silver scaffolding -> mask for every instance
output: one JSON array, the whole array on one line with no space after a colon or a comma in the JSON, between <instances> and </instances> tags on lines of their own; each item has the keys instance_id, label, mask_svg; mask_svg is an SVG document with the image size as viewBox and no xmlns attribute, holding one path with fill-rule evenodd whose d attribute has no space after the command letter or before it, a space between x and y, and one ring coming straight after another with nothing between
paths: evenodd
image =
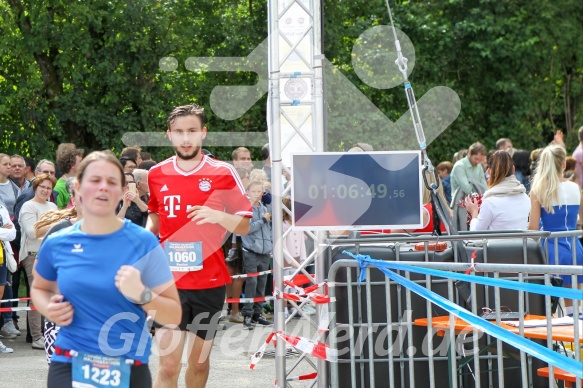
<instances>
[{"instance_id":1,"label":"silver scaffolding","mask_svg":"<svg viewBox=\"0 0 583 388\"><path fill-rule=\"evenodd\" d=\"M290 261L291 255L284 248L283 240L282 197L290 194L290 185L284 189L281 172L283 168L288 171L291 166L289 155L293 152L324 152L324 120L322 52L321 0L269 0L268 5L268 23L269 27L268 46L269 91L268 110L268 118L272 167L272 202L274 246L273 254L274 262L274 286L276 290L284 290L284 256ZM327 387L326 376L326 362L321 360L314 363L303 355L287 370L285 343L278 337L276 351L276 379L278 387L289 386L287 380L292 370L301 362L308 362L318 373L317 379L311 386ZM295 272L294 276L299 273L308 274L305 268L311 263L315 263L315 282L319 283L325 280L322 243L324 236L320 233L306 233L314 243L314 250L308 253L308 258ZM284 313L285 300L276 299L274 331L285 332L286 324ZM309 322L317 328L317 323Z\"/></svg>"},{"instance_id":2,"label":"silver scaffolding","mask_svg":"<svg viewBox=\"0 0 583 388\"><path fill-rule=\"evenodd\" d=\"M501 232L465 234L461 236L390 236L330 241L330 245L337 247L335 255L331 249L328 260L330 296L337 299L330 303L330 346L339 351L339 362L331 364L331 386L375 386L375 378L378 386L403 387L426 386L430 387L449 386L504 386L504 381L508 379L506 349L506 343L485 335L492 347L478 345L481 337L476 328L471 329L469 345L474 349L486 349L473 358L452 355L460 354L459 341L435 340L431 316L442 315L430 301L413 295L411 290L394 282L375 269L366 268L366 282L358 283L359 265L355 260L332 260L332 253L335 257L344 249L370 254L386 260L419 267L461 272L466 271L472 264L458 262L456 252L449 248L440 253L428 249L428 245L441 241L450 243L460 238L465 241L467 250L480 250L475 267L475 274L515 281L551 285L551 275L561 274L574 276L583 274L583 268L577 265L569 266L546 265L549 252L540 246L540 238L558 239L566 237L573 240L581 236L581 231L551 233L527 231L507 233ZM499 315L502 306L512 306L512 311L529 312L550 319L552 302L550 297L508 290L471 283L473 314L480 314L479 305L491 306ZM456 301L455 283L450 279L435 278L428 275L415 275L407 272L402 276L451 300ZM537 379L539 387L541 383L534 357L521 351L517 356L519 361L514 377L525 387L533 386L533 379ZM581 329L574 328L574 338L571 345L572 358L581 363ZM544 346L556 351L557 340L551 340L551 327L547 324ZM474 382L460 380L460 368L470 369ZM426 317L427 333L414 325L415 318ZM444 338L457 338L451 322ZM554 379L551 367L547 381L550 387ZM386 354L377 356L379 343ZM380 373L384 385L379 385L376 371ZM410 249L419 242L423 250ZM387 336L379 338L379 330Z\"/></svg>"}]
</instances>

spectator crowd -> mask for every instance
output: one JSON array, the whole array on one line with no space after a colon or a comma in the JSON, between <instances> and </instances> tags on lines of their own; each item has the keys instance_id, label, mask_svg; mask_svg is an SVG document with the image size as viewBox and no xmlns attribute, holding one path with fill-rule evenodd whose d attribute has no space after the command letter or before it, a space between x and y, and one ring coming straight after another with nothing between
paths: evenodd
<instances>
[{"instance_id":1,"label":"spectator crowd","mask_svg":"<svg viewBox=\"0 0 583 388\"><path fill-rule=\"evenodd\" d=\"M235 276L247 273L267 272L273 267L272 196L270 183L272 174L268 144L262 150L263 168L255 168L250 150L241 146L233 150L231 163L220 161L201 147L206 131L204 113L197 105L176 108L168 117L168 134L176 155L158 163L138 147L125 147L118 156L108 150L87 154L73 143L63 143L58 146L54 160L0 154L0 293L3 301L18 298L21 283L37 309L29 311L24 322L15 311L2 313L0 319L0 353L13 353L6 340L16 340L26 326L26 340L34 349L45 350L50 365L49 385L69 384L71 369L66 358L67 348L79 346L95 351L95 344L75 344L75 321L87 320L89 326L99 323L101 318L85 311L81 302L69 293L80 285L74 278L84 268L70 268L55 252L70 241L73 254L92 249L105 257L115 251L127 251L128 258L112 269L112 288L99 290L121 306L127 298L137 314L145 315L146 306L155 306L159 314L154 325L161 344L172 342L176 332L193 338L194 350L187 364L186 380L204 385L210 369L209 355L214 337L212 326L225 319L251 331L256 325L271 325L270 305L262 300L273 292L271 274L243 278ZM551 145L531 151L516 149L509 138L500 139L490 152L479 141L454 154L452 160L438 163L436 181L455 226L460 230L538 230L561 231L579 229L583 223L582 191L583 187L583 130L579 129L580 145L568 155L560 131ZM293 230L290 214L284 209L284 243L293 260L286 260L286 267L296 267L307 258L305 234ZM159 386L176 382L180 373L181 346L176 352L162 356L154 385ZM435 230L430 194L425 193L423 233ZM132 384L147 386L152 379L138 364L132 365ZM554 259L557 264L572 264L571 248L558 239L559 256ZM251 303L229 303L226 315L222 313L225 298L243 298L259 299ZM194 317L202 313L209 313L204 329L190 327ZM107 283L105 264L96 267L95 276ZM370 152L373 148L361 142L349 152ZM583 249L579 242L576 248L577 265L583 265ZM8 256L13 256L17 264L15 272L8 270ZM291 198L283 197L285 208L292 209ZM130 350L127 357L147 364ZM19 302L4 302L1 307L17 307ZM564 286L570 286L571 277L565 277ZM290 177L285 173L284 182L289 183ZM286 307L286 317L294 312ZM550 241L549 252L556 251Z\"/></svg>"}]
</instances>

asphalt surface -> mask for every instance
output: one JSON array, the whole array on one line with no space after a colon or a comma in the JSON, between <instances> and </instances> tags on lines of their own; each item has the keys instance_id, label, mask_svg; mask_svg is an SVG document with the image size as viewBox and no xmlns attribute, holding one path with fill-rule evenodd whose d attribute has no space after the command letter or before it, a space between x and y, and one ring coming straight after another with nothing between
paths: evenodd
<instances>
[{"instance_id":1,"label":"asphalt surface","mask_svg":"<svg viewBox=\"0 0 583 388\"><path fill-rule=\"evenodd\" d=\"M207 388L216 388L235 387L239 388L252 387L262 388L274 387L275 375L275 357L267 353L252 372L249 367L251 354L257 351L273 329L272 327L258 327L251 331L244 330L241 324L224 322L225 330L219 331L215 340L211 355L211 368ZM22 335L14 339L0 339L5 345L14 349L14 353L6 354L0 354L0 388L12 388L16 387L33 388L46 387L46 381L48 369L44 350L31 349L31 344L26 343L25 322L25 313L21 312L20 324ZM314 331L306 319L292 319L285 332L310 338ZM313 368L303 360L293 372L294 376L314 372ZM158 359L156 355L156 345L153 343L149 366L154 377L158 366ZM287 369L300 358L297 354L289 354L286 359ZM290 382L291 387L309 387L313 381ZM178 387L185 387L183 366ZM274 351L273 345L269 345L267 351Z\"/></svg>"}]
</instances>

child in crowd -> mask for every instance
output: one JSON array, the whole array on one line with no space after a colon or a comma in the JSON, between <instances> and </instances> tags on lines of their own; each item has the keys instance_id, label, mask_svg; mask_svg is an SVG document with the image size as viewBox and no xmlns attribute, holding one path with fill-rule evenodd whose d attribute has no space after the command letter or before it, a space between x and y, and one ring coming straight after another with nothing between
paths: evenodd
<instances>
[{"instance_id":1,"label":"child in crowd","mask_svg":"<svg viewBox=\"0 0 583 388\"><path fill-rule=\"evenodd\" d=\"M263 183L264 187L264 191L260 199L263 204L267 206L271 206L271 199L272 201L270 189L271 189L271 184L268 179L267 175L265 171L260 169L253 169L249 174L249 181L259 181Z\"/></svg>"},{"instance_id":2,"label":"child in crowd","mask_svg":"<svg viewBox=\"0 0 583 388\"><path fill-rule=\"evenodd\" d=\"M287 196L282 199L284 207L282 216L283 222L284 248L294 260L290 260L284 253L284 267L288 269L284 269L284 276L290 276L295 272L295 268L297 268L307 259L305 241L305 234L301 231L293 231L293 230L286 235L287 231L292 227L292 222L291 215L287 212L285 208L289 209L290 212L292 211L292 204L291 197ZM285 308L285 318L287 319L290 313L293 313L293 307L290 312L287 305ZM301 316L297 315L295 316L298 318ZM295 267L293 268L287 268L289 267Z\"/></svg>"},{"instance_id":3,"label":"child in crowd","mask_svg":"<svg viewBox=\"0 0 583 388\"><path fill-rule=\"evenodd\" d=\"M273 246L272 240L271 221L271 215L265 205L260 202L261 197L264 192L264 183L260 181L251 181L247 189L247 193L253 206L253 216L250 223L250 232L246 235L242 236L243 254L243 262L246 273L252 273L265 271L269 269L270 260ZM247 329L252 329L254 324L267 325L272 324L261 315L263 302L245 303L242 312L244 319L243 325ZM246 279L245 290L245 298L260 298L265 296L267 274L254 277L250 277Z\"/></svg>"},{"instance_id":4,"label":"child in crowd","mask_svg":"<svg viewBox=\"0 0 583 388\"><path fill-rule=\"evenodd\" d=\"M450 176L453 166L452 162L445 161L438 164L436 168L439 176L443 185L444 195L446 199L448 204L451 202L451 189Z\"/></svg>"}]
</instances>

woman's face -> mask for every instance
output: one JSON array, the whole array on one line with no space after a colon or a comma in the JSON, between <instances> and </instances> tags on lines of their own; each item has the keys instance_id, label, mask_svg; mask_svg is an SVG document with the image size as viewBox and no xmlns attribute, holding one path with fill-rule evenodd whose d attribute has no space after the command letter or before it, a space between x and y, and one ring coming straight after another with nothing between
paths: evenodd
<instances>
[{"instance_id":1,"label":"woman's face","mask_svg":"<svg viewBox=\"0 0 583 388\"><path fill-rule=\"evenodd\" d=\"M122 197L122 176L119 168L112 163L105 160L96 160L88 165L85 169L82 181L76 183L76 199L78 203L82 205L84 214L87 215L92 214L98 216L104 216L115 215L115 211L118 204Z\"/></svg>"},{"instance_id":2,"label":"woman's face","mask_svg":"<svg viewBox=\"0 0 583 388\"><path fill-rule=\"evenodd\" d=\"M10 175L11 169L11 168L10 164L11 160L9 157L5 156L0 159L0 177L2 177L6 178Z\"/></svg>"},{"instance_id":3,"label":"woman's face","mask_svg":"<svg viewBox=\"0 0 583 388\"><path fill-rule=\"evenodd\" d=\"M52 192L53 188L53 184L50 180L46 179L41 182L37 187L36 191L35 192L35 198L44 202L48 200Z\"/></svg>"}]
</instances>

